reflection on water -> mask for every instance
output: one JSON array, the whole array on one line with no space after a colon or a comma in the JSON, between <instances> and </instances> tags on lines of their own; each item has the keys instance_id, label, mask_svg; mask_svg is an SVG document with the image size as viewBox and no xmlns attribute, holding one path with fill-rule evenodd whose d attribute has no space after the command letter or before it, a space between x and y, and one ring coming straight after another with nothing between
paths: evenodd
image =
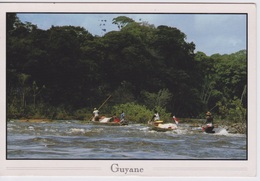
<instances>
[{"instance_id":1,"label":"reflection on water","mask_svg":"<svg viewBox=\"0 0 260 181\"><path fill-rule=\"evenodd\" d=\"M30 123L14 121L10 121L7 125L7 158L10 159L97 159L166 159L174 160L183 159L193 160L210 159L218 159L223 160L227 159L238 160L243 160L247 159L247 142L246 135L234 134L230 134L224 129L215 134L207 134L203 133L198 129L191 130L187 125L181 125L178 130L170 132L162 132L150 131L146 125L133 124L126 126L109 126L85 124L79 121L57 121L50 123Z\"/></svg>"}]
</instances>

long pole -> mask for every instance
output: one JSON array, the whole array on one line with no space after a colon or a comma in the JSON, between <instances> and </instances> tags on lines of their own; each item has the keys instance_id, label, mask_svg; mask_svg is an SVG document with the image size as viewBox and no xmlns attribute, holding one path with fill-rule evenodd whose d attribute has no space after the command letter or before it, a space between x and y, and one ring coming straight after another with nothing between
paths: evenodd
<instances>
[{"instance_id":1,"label":"long pole","mask_svg":"<svg viewBox=\"0 0 260 181\"><path fill-rule=\"evenodd\" d=\"M112 95L108 95L110 96L102 103L98 109L99 111L103 105L110 99ZM92 117L88 120L92 120L93 116Z\"/></svg>"},{"instance_id":2,"label":"long pole","mask_svg":"<svg viewBox=\"0 0 260 181\"><path fill-rule=\"evenodd\" d=\"M208 111L212 111L216 106L219 106L217 104Z\"/></svg>"},{"instance_id":3,"label":"long pole","mask_svg":"<svg viewBox=\"0 0 260 181\"><path fill-rule=\"evenodd\" d=\"M98 110L101 109L101 106L102 108L104 104L110 99L112 95L109 95L109 96L101 105L98 109Z\"/></svg>"}]
</instances>

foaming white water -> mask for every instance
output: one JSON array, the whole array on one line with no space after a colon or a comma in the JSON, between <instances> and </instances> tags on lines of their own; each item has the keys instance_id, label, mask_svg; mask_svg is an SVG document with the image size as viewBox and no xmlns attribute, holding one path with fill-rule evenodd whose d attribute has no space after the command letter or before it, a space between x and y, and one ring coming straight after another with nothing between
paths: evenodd
<instances>
[{"instance_id":1,"label":"foaming white water","mask_svg":"<svg viewBox=\"0 0 260 181\"><path fill-rule=\"evenodd\" d=\"M232 137L243 137L247 135L243 134L236 134L230 133L224 128L215 128L214 131L215 131L215 135L222 135Z\"/></svg>"},{"instance_id":2,"label":"foaming white water","mask_svg":"<svg viewBox=\"0 0 260 181\"><path fill-rule=\"evenodd\" d=\"M220 135L229 135L228 131L224 128L216 128L214 129L215 133L215 134Z\"/></svg>"},{"instance_id":3,"label":"foaming white water","mask_svg":"<svg viewBox=\"0 0 260 181\"><path fill-rule=\"evenodd\" d=\"M30 125L28 128L29 130L34 131L35 130L33 126Z\"/></svg>"},{"instance_id":4,"label":"foaming white water","mask_svg":"<svg viewBox=\"0 0 260 181\"><path fill-rule=\"evenodd\" d=\"M180 129L176 128L178 129L174 130L174 133L179 134L187 134L189 131L186 129Z\"/></svg>"},{"instance_id":5,"label":"foaming white water","mask_svg":"<svg viewBox=\"0 0 260 181\"><path fill-rule=\"evenodd\" d=\"M140 131L145 131L149 130L149 127L142 127L144 128L139 128Z\"/></svg>"},{"instance_id":6,"label":"foaming white water","mask_svg":"<svg viewBox=\"0 0 260 181\"><path fill-rule=\"evenodd\" d=\"M131 124L127 126L110 126L87 124L83 124L80 122L71 121L72 123L68 124L62 121L43 124L33 123L8 123L7 158L36 159L54 159L105 159L182 159L247 159L247 135L233 134L229 133L224 129L219 129L216 134L211 134L203 133L200 127L190 127L186 125L179 124L176 130L164 132L151 131L147 125L141 124ZM202 141L209 144L205 147L201 146ZM29 126L33 127L35 131L29 130ZM14 130L9 131L10 127ZM214 149L214 152L209 151Z\"/></svg>"},{"instance_id":7,"label":"foaming white water","mask_svg":"<svg viewBox=\"0 0 260 181\"><path fill-rule=\"evenodd\" d=\"M202 128L200 127L192 127L191 130L194 131L202 131Z\"/></svg>"},{"instance_id":8,"label":"foaming white water","mask_svg":"<svg viewBox=\"0 0 260 181\"><path fill-rule=\"evenodd\" d=\"M69 133L83 133L84 134L85 133L85 129L79 128L71 128L69 131Z\"/></svg>"}]
</instances>

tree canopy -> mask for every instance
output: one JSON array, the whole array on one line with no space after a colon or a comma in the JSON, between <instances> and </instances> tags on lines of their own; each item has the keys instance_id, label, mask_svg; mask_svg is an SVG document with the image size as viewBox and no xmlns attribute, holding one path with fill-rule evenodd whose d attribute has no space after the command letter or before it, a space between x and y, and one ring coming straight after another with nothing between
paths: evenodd
<instances>
[{"instance_id":1,"label":"tree canopy","mask_svg":"<svg viewBox=\"0 0 260 181\"><path fill-rule=\"evenodd\" d=\"M232 113L226 111L239 106L246 109L247 105L247 51L243 50L227 55L216 54L209 56L202 52L195 53L195 43L186 41L186 35L178 28L161 25L157 27L146 22L137 22L125 16L116 17L111 23L118 25L119 30L105 33L102 37L91 35L85 28L72 26L53 26L47 30L43 30L28 22L22 23L16 15L8 12L7 17L7 109L8 117L12 118L33 115L54 117L58 110L63 110L67 112L83 109L90 110L94 107L98 107L108 95L113 95L104 111L112 111L112 106L133 103L145 106L151 110L158 106L180 117L199 117L207 111L212 110L217 114L226 117Z\"/></svg>"}]
</instances>

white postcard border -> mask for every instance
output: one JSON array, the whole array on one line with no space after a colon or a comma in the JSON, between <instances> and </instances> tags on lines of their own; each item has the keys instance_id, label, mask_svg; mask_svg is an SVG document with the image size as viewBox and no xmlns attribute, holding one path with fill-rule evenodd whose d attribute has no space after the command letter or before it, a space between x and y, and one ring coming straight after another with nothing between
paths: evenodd
<instances>
[{"instance_id":1,"label":"white postcard border","mask_svg":"<svg viewBox=\"0 0 260 181\"><path fill-rule=\"evenodd\" d=\"M0 65L2 71L0 71L1 91L1 114L0 135L1 139L0 146L0 175L13 176L28 176L32 175L41 176L123 176L142 176L147 177L151 176L160 177L220 177L252 177L256 176L256 112L256 39L256 12L254 3L213 4L201 3L184 3L126 3L104 3L13 3L3 3L0 7L0 18L1 22L5 22L5 12L90 12L110 13L108 12L131 13L248 13L248 92L251 96L248 96L248 120L250 120L248 124L248 161L234 161L230 160L224 161L208 161L200 160L196 161L190 160L134 160L6 160L6 124L4 120L6 120L5 105L6 105L5 94L6 71L5 56L5 25L1 28L0 35L0 54L1 58ZM124 168L139 168L141 172L125 174L112 171L114 165Z\"/></svg>"}]
</instances>

